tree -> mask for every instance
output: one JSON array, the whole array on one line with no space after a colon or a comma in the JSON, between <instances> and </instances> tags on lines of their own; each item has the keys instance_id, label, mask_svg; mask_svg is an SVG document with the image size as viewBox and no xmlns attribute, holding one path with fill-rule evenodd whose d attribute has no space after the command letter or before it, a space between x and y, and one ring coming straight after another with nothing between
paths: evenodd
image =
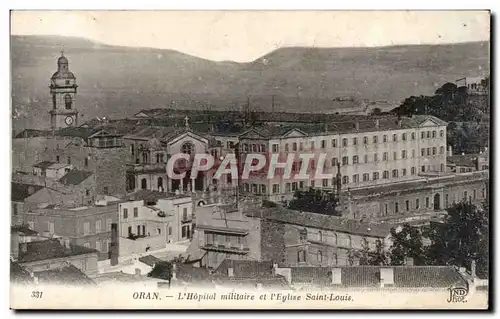
<instances>
[{"instance_id":1,"label":"tree","mask_svg":"<svg viewBox=\"0 0 500 319\"><path fill-rule=\"evenodd\" d=\"M484 205L480 209L471 203L463 202L456 204L447 209L447 216L443 224L435 224L429 228L428 234L431 244L428 248L427 255L429 263L437 265L451 265L469 268L473 260L477 262L477 268L480 275L487 276L488 268L488 213L489 209L488 205Z\"/></svg>"},{"instance_id":2,"label":"tree","mask_svg":"<svg viewBox=\"0 0 500 319\"><path fill-rule=\"evenodd\" d=\"M370 113L370 115L374 116L379 115L383 114L382 113L382 110L380 108L376 107L377 108L372 109Z\"/></svg>"},{"instance_id":3,"label":"tree","mask_svg":"<svg viewBox=\"0 0 500 319\"><path fill-rule=\"evenodd\" d=\"M407 257L413 258L416 265L422 265L426 263L426 258L422 240L422 235L419 229L408 224L404 224L401 229L392 228L390 232L391 236L392 244L389 255L391 265L404 265Z\"/></svg>"},{"instance_id":4,"label":"tree","mask_svg":"<svg viewBox=\"0 0 500 319\"><path fill-rule=\"evenodd\" d=\"M333 215L341 215L336 210L337 203L338 201L333 192L326 192L322 190L310 188L309 190L305 191L297 190L294 195L294 197L288 206L290 209L311 212L320 214Z\"/></svg>"},{"instance_id":5,"label":"tree","mask_svg":"<svg viewBox=\"0 0 500 319\"><path fill-rule=\"evenodd\" d=\"M160 262L155 264L153 268L148 274L147 276L150 277L171 281L173 268L173 264L170 262L164 261L166 262Z\"/></svg>"},{"instance_id":6,"label":"tree","mask_svg":"<svg viewBox=\"0 0 500 319\"><path fill-rule=\"evenodd\" d=\"M388 263L388 259L386 254L384 250L384 246L382 240L377 240L376 242L375 251L371 252L368 257L367 264L377 266L387 265Z\"/></svg>"}]
</instances>

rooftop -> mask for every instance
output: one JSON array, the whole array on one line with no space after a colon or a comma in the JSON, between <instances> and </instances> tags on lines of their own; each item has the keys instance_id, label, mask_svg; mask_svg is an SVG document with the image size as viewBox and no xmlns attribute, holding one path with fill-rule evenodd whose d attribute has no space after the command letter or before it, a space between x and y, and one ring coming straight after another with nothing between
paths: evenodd
<instances>
[{"instance_id":1,"label":"rooftop","mask_svg":"<svg viewBox=\"0 0 500 319\"><path fill-rule=\"evenodd\" d=\"M59 182L65 185L77 185L81 183L88 178L93 175L93 173L88 171L74 170L72 170L69 172L60 179L59 178Z\"/></svg>"},{"instance_id":2,"label":"rooftop","mask_svg":"<svg viewBox=\"0 0 500 319\"><path fill-rule=\"evenodd\" d=\"M70 244L68 248L63 246L58 239L48 239L48 240L24 243L20 245L26 245L26 250L19 248L19 257L18 259L19 263L26 263L39 261L58 258L62 258L72 256L88 254L93 253L97 253L97 251L93 249L87 248L82 246L74 245Z\"/></svg>"},{"instance_id":3,"label":"rooftop","mask_svg":"<svg viewBox=\"0 0 500 319\"><path fill-rule=\"evenodd\" d=\"M247 132L251 131L255 131L264 138L276 138L283 137L287 133L294 129L298 129L303 132L306 136L329 135L343 133L366 132L399 130L419 127L427 121L433 122L436 126L446 126L447 123L433 116L416 115L412 117L400 117L388 116L375 118L370 116L340 115L330 115L320 114L322 120L311 120L310 124L304 125L290 124L286 126L270 126L266 125L250 127ZM330 118L325 123L325 117ZM247 133L242 133L241 136L243 136Z\"/></svg>"},{"instance_id":4,"label":"rooftop","mask_svg":"<svg viewBox=\"0 0 500 319\"><path fill-rule=\"evenodd\" d=\"M38 163L37 163L32 167L37 168L46 169L54 164L55 164L55 162L47 161L43 161Z\"/></svg>"},{"instance_id":5,"label":"rooftop","mask_svg":"<svg viewBox=\"0 0 500 319\"><path fill-rule=\"evenodd\" d=\"M214 272L214 275L227 276L229 268L233 268L233 273L234 277L243 278L247 278L271 276L273 275L273 261L265 261L239 260L225 259Z\"/></svg>"},{"instance_id":6,"label":"rooftop","mask_svg":"<svg viewBox=\"0 0 500 319\"><path fill-rule=\"evenodd\" d=\"M40 284L67 285L95 285L95 282L93 281L86 275L80 270L73 265L71 264L64 267L42 271L34 273L38 279Z\"/></svg>"},{"instance_id":7,"label":"rooftop","mask_svg":"<svg viewBox=\"0 0 500 319\"><path fill-rule=\"evenodd\" d=\"M291 267L291 280L293 284L309 284L321 286L333 286L331 277L333 269L338 268L341 272L341 282L340 286L349 287L380 287L380 277L381 269L393 269L394 279L394 283L393 287L404 288L438 288L461 287L466 287L468 282L460 275L456 269L450 266L350 266L348 267Z\"/></svg>"},{"instance_id":8,"label":"rooftop","mask_svg":"<svg viewBox=\"0 0 500 319\"><path fill-rule=\"evenodd\" d=\"M55 163L46 168L50 169L57 170L64 168L70 167L72 166L71 164L61 163Z\"/></svg>"},{"instance_id":9,"label":"rooftop","mask_svg":"<svg viewBox=\"0 0 500 319\"><path fill-rule=\"evenodd\" d=\"M192 196L185 194L179 194L162 192L147 190L139 190L135 192L128 195L127 195L126 199L130 201L144 200L147 201L149 200L154 201L161 199L174 199L189 198Z\"/></svg>"},{"instance_id":10,"label":"rooftop","mask_svg":"<svg viewBox=\"0 0 500 319\"><path fill-rule=\"evenodd\" d=\"M118 212L118 202L113 202L102 206L82 206L74 208L57 207L51 206L44 208L39 208L33 211L33 214L40 215L60 216L71 217L80 217L112 212Z\"/></svg>"},{"instance_id":11,"label":"rooftop","mask_svg":"<svg viewBox=\"0 0 500 319\"><path fill-rule=\"evenodd\" d=\"M156 264L160 262L162 262L164 261L152 255L148 255L139 258L139 261L147 265L152 267Z\"/></svg>"},{"instance_id":12,"label":"rooftop","mask_svg":"<svg viewBox=\"0 0 500 319\"><path fill-rule=\"evenodd\" d=\"M391 228L395 228L399 225L386 223L382 224L373 224L360 222L356 220L348 219L336 216L326 215L308 212L304 212L287 209L280 207L273 207L271 208L261 208L256 210L252 210L245 213L246 216L251 217L262 218L278 222L292 224L307 227L330 230L345 233L371 237L384 238L388 236Z\"/></svg>"},{"instance_id":13,"label":"rooftop","mask_svg":"<svg viewBox=\"0 0 500 319\"><path fill-rule=\"evenodd\" d=\"M11 182L11 201L20 202L22 202L27 198L43 188L43 186L26 184L18 183Z\"/></svg>"},{"instance_id":14,"label":"rooftop","mask_svg":"<svg viewBox=\"0 0 500 319\"><path fill-rule=\"evenodd\" d=\"M47 137L52 135L52 131L45 130L29 129L25 129L23 130L14 136L14 138L29 138L43 136Z\"/></svg>"},{"instance_id":15,"label":"rooftop","mask_svg":"<svg viewBox=\"0 0 500 319\"><path fill-rule=\"evenodd\" d=\"M145 276L141 275L137 275L129 274L121 272L111 272L107 273L99 274L96 278L92 279L98 284L119 282L120 283L134 283L155 282L165 281L164 280Z\"/></svg>"},{"instance_id":16,"label":"rooftop","mask_svg":"<svg viewBox=\"0 0 500 319\"><path fill-rule=\"evenodd\" d=\"M17 233L23 236L30 236L38 234L36 231L30 229L28 225L18 225L14 226L11 226L11 233Z\"/></svg>"},{"instance_id":17,"label":"rooftop","mask_svg":"<svg viewBox=\"0 0 500 319\"><path fill-rule=\"evenodd\" d=\"M21 266L16 262L11 261L10 264L10 281L14 283L23 284L28 284L33 282L33 278L31 277L29 272L23 267Z\"/></svg>"}]
</instances>

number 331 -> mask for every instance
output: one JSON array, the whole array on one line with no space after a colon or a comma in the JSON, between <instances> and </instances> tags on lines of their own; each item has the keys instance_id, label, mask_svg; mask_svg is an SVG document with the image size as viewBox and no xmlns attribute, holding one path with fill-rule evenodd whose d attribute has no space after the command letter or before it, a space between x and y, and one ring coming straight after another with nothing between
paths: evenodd
<instances>
[{"instance_id":1,"label":"number 331","mask_svg":"<svg viewBox=\"0 0 500 319\"><path fill-rule=\"evenodd\" d=\"M39 291L32 291L31 296L33 298L42 298L42 296L43 292Z\"/></svg>"}]
</instances>

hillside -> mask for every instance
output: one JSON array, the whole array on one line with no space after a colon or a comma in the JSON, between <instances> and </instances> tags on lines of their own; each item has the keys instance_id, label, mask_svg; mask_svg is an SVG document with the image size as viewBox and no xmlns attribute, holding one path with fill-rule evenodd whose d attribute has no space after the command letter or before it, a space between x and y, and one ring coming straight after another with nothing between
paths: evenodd
<instances>
[{"instance_id":1,"label":"hillside","mask_svg":"<svg viewBox=\"0 0 500 319\"><path fill-rule=\"evenodd\" d=\"M342 108L355 108L359 103L333 101L336 97L345 96L374 100L399 101L411 95L430 94L443 83L464 76L485 75L489 69L489 43L473 43L433 46L407 46L376 48L280 48L250 63L216 62L195 57L171 50L109 46L82 39L51 36L11 36L13 107L25 110L28 115L24 120L14 120L13 127L17 130L23 127L42 128L49 124L48 112L49 98L47 86L51 75L56 69L56 61L63 46L70 63L70 69L77 77L79 88L77 103L85 121L97 116L122 117L131 115L141 109L174 106L181 108L202 108L232 109L241 107L250 95L251 107L260 110L271 110L271 96L275 95L275 111L334 112Z\"/></svg>"}]
</instances>

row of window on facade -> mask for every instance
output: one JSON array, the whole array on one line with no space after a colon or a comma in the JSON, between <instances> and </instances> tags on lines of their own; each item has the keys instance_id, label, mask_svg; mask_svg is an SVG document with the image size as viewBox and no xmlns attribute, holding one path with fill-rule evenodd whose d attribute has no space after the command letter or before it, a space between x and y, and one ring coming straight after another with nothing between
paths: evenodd
<instances>
[{"instance_id":1,"label":"row of window on facade","mask_svg":"<svg viewBox=\"0 0 500 319\"><path fill-rule=\"evenodd\" d=\"M227 149L234 149L236 144L234 141L227 141L226 145ZM225 144L220 140L216 140L217 145L223 146Z\"/></svg>"},{"instance_id":2,"label":"row of window on facade","mask_svg":"<svg viewBox=\"0 0 500 319\"><path fill-rule=\"evenodd\" d=\"M352 248L352 237L348 234L344 234L345 239L344 242L339 245L338 234L334 232L328 232L328 235L319 229L316 237L313 238L316 242L327 243L337 246ZM312 239L308 236L308 232L306 228L299 229L299 238L300 242L305 242ZM364 237L361 240L361 247L365 247L370 248L368 239ZM377 239L376 242L377 245L384 245L380 239ZM332 240L327 240L329 236Z\"/></svg>"},{"instance_id":3,"label":"row of window on facade","mask_svg":"<svg viewBox=\"0 0 500 319\"><path fill-rule=\"evenodd\" d=\"M148 163L149 161L149 155L150 151L142 144L140 144L137 152L138 154L142 154L142 158L144 163ZM181 152L187 154L193 154L194 152L194 144L190 142L185 142L181 147ZM156 153L156 162L159 163L163 163L165 158L165 154L161 152L157 152L159 153ZM130 152L132 156L136 156L136 152L134 144L130 144Z\"/></svg>"},{"instance_id":4,"label":"row of window on facade","mask_svg":"<svg viewBox=\"0 0 500 319\"><path fill-rule=\"evenodd\" d=\"M88 167L89 165L89 159L90 158L86 157L84 159L84 167ZM71 157L69 156L67 156L66 159L67 164L70 165L71 165L72 161L71 163ZM60 163L60 157L58 154L56 157L56 162L59 163Z\"/></svg>"},{"instance_id":5,"label":"row of window on facade","mask_svg":"<svg viewBox=\"0 0 500 319\"><path fill-rule=\"evenodd\" d=\"M236 247L240 248L241 246L245 244L245 237L241 236L234 236L219 234L205 232L205 241L206 245L210 246L214 246L221 245L228 247Z\"/></svg>"},{"instance_id":6,"label":"row of window on facade","mask_svg":"<svg viewBox=\"0 0 500 319\"><path fill-rule=\"evenodd\" d=\"M187 207L183 207L182 220L185 221L189 220L188 212L188 208ZM129 212L128 208L123 208L122 213L123 211L123 218L126 219L129 217L128 212ZM138 217L138 207L134 207L133 210L133 217L136 218Z\"/></svg>"},{"instance_id":7,"label":"row of window on facade","mask_svg":"<svg viewBox=\"0 0 500 319\"><path fill-rule=\"evenodd\" d=\"M411 151L411 158L407 150L401 150L401 157L398 157L398 152L393 152L392 160L415 158L415 151L413 148ZM437 147L427 148L427 153L425 148L421 148L421 156L426 156L437 155ZM349 165L349 156L342 156L341 166ZM352 164L360 164L360 158L357 154L352 157ZM382 161L389 161L389 152L382 152ZM331 166L333 167L337 166L338 162L338 158L331 158ZM364 163L370 163L370 157L367 153L363 157ZM379 162L379 154L375 153L373 156L373 162ZM444 146L441 146L439 152L440 155L444 154L445 150ZM311 167L314 168L314 160L311 160ZM300 170L301 162L298 162L298 170ZM328 160L323 164L327 167ZM296 167L292 166L292 170Z\"/></svg>"},{"instance_id":8,"label":"row of window on facade","mask_svg":"<svg viewBox=\"0 0 500 319\"><path fill-rule=\"evenodd\" d=\"M108 218L106 221L105 228L103 228L103 225L102 220L99 220L95 221L95 227L91 229L91 223L89 222L84 222L83 225L83 234L84 236L92 234L99 234L99 233L111 231L111 229L112 219ZM48 232L51 234L56 234L55 231L55 221L49 221L47 226L48 228ZM28 221L29 228L31 229L35 229L35 221Z\"/></svg>"},{"instance_id":9,"label":"row of window on facade","mask_svg":"<svg viewBox=\"0 0 500 319\"><path fill-rule=\"evenodd\" d=\"M455 195L453 192L452 197L452 201L450 205L449 193L444 195L444 207L447 208L452 204L456 204L458 200L459 201L471 201L477 199L477 191L474 189L471 196L467 191L460 192ZM414 202L414 206L410 200L404 200L404 210L409 211L413 209L417 210L423 208L418 197ZM434 209L441 209L440 194L436 194L434 197ZM392 204L394 213L400 213L400 203L396 201ZM425 197L425 208L427 209L431 208L430 197ZM384 207L383 215L388 215L389 211L389 205L387 202ZM482 199L486 198L486 190L483 188L481 191L481 197Z\"/></svg>"},{"instance_id":10,"label":"row of window on facade","mask_svg":"<svg viewBox=\"0 0 500 319\"><path fill-rule=\"evenodd\" d=\"M251 144L243 143L243 152L266 152L266 148L265 144ZM286 142L284 152L292 151L304 151L304 142L295 143L295 142L289 144ZM372 136L371 143L368 136L363 137L363 145L376 144L380 143L379 136ZM349 145L349 138L342 138L342 147L346 147L350 145L359 145L357 137L353 137ZM421 139L429 139L437 137L437 131L428 131L424 132L421 132ZM327 140L320 140L320 149L327 149ZM272 144L272 153L279 153L279 144ZM337 139L332 139L330 144L332 148L338 147ZM403 142L408 140L407 132L400 135ZM392 134L392 142L398 142L398 134ZM384 143L388 143L388 135L383 135L381 142ZM310 141L310 149L315 150L315 141ZM416 140L416 133L412 132L410 135L412 140ZM439 137L444 138L444 130L439 130Z\"/></svg>"},{"instance_id":11,"label":"row of window on facade","mask_svg":"<svg viewBox=\"0 0 500 319\"><path fill-rule=\"evenodd\" d=\"M87 248L91 248L95 249L100 252L104 252L104 253L109 251L109 248L111 241L110 239L106 239L102 240L97 240L94 247L91 247L91 243L88 241L83 244L83 246Z\"/></svg>"},{"instance_id":12,"label":"row of window on facade","mask_svg":"<svg viewBox=\"0 0 500 319\"><path fill-rule=\"evenodd\" d=\"M106 232L111 231L112 218L108 218L106 221L106 228L102 228L102 221L100 220L95 221L95 229L91 229L90 225L92 224L89 222L84 222L83 227L84 225L84 235L89 235L93 233L98 234L102 232Z\"/></svg>"},{"instance_id":13,"label":"row of window on facade","mask_svg":"<svg viewBox=\"0 0 500 319\"><path fill-rule=\"evenodd\" d=\"M351 177L346 175L342 177L341 183L344 184L366 182L371 181L369 180L375 181L380 179L380 172L375 172L362 174L360 180L360 174L355 174ZM416 167L411 167L409 173L406 168L401 169L401 174L398 169L393 169L392 171L386 170L382 172L382 179L386 179L410 176L415 176L417 173ZM256 184L242 183L244 192L251 192L255 194L266 194L266 185L262 184ZM295 182L285 183L285 192L295 191L299 189L302 189L306 186L304 181ZM331 184L329 179L322 179L322 187L336 186L336 178L332 178ZM280 184L272 184L272 193L275 194L280 193ZM316 187L315 180L309 180L310 187ZM422 166L421 171L425 173L426 169L425 166ZM444 171L445 167L444 164L441 164L441 171Z\"/></svg>"}]
</instances>

